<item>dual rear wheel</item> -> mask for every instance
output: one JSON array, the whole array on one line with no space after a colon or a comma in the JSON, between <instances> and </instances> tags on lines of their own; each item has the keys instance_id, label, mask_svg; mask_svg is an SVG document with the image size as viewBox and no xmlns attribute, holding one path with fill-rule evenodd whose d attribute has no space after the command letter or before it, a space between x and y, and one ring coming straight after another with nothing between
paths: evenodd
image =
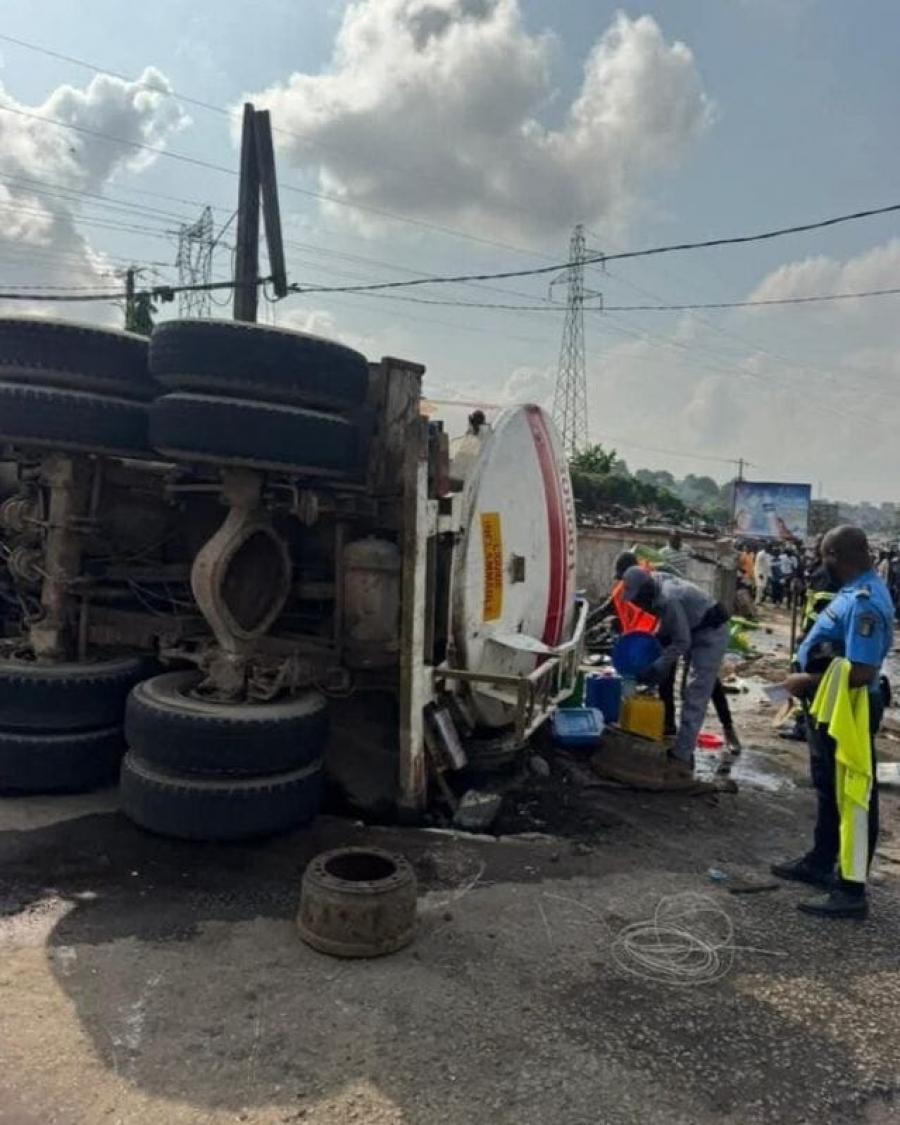
<instances>
[{"instance_id":1,"label":"dual rear wheel","mask_svg":"<svg viewBox=\"0 0 900 1125\"><path fill-rule=\"evenodd\" d=\"M143 337L60 321L5 317L0 322L0 441L25 450L55 450L130 458L159 458L345 479L361 475L365 451L359 414L368 395L369 373L366 358L344 346L300 333L218 321L171 321L158 327L149 345ZM124 657L88 664L39 665L28 661L0 662L0 791L30 793L93 788L113 780L121 762L123 808L140 825L162 833L196 839L234 839L276 831L309 821L318 807L327 727L326 700L312 690L284 702L238 706L202 699L196 673L172 673L139 683L147 670L141 658ZM128 705L124 732L125 698L137 683Z\"/></svg>"}]
</instances>

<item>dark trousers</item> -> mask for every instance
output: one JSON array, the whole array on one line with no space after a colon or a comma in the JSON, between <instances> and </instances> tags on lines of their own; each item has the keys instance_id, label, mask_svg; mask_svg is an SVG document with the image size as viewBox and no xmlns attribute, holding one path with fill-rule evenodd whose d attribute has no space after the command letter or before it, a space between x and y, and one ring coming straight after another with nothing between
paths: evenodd
<instances>
[{"instance_id":1,"label":"dark trousers","mask_svg":"<svg viewBox=\"0 0 900 1125\"><path fill-rule=\"evenodd\" d=\"M808 857L814 866L826 872L832 872L838 859L840 844L840 821L836 793L836 767L835 756L836 744L825 728L817 724L807 715L807 737L810 753L810 765L812 781L817 793L817 811L813 848ZM872 788L868 813L868 834L869 838L868 859L870 865L874 855L879 827L879 805L875 753L875 735L879 729L883 712L883 705L878 697L870 694L870 726L872 753ZM865 893L865 884L838 879L840 886L848 892L861 895Z\"/></svg>"},{"instance_id":2,"label":"dark trousers","mask_svg":"<svg viewBox=\"0 0 900 1125\"><path fill-rule=\"evenodd\" d=\"M667 733L674 733L677 727L677 720L675 698L675 689L678 665L677 660L667 674L665 680L661 682L658 689L660 698L663 702L665 715L664 724ZM717 678L711 696L711 701L721 724L725 729L733 726L733 721L726 693L720 679ZM682 675L682 692L687 674L686 663Z\"/></svg>"}]
</instances>

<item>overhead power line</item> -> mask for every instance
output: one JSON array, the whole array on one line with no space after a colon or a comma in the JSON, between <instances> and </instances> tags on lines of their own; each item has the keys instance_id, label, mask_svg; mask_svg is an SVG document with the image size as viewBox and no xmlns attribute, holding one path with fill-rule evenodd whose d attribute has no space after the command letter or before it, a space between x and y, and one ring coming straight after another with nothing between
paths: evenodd
<instances>
[{"instance_id":1,"label":"overhead power line","mask_svg":"<svg viewBox=\"0 0 900 1125\"><path fill-rule=\"evenodd\" d=\"M156 221L158 216L163 222L156 237L165 237L168 241L173 235L173 225L193 222L192 216L134 203L106 193L90 192L41 178L13 176L0 172L0 180L22 186L29 197L58 199L79 209L83 201L87 206L109 210L117 215L136 215ZM315 256L327 258L330 264L336 259L356 263L410 276L428 277L428 273L401 263L389 262L360 255L339 252L330 248L284 238L285 247L298 249ZM202 208L206 206L202 201L129 187L120 190L148 197ZM468 288L483 292L495 292L529 300L533 299L530 294L505 287L469 283ZM341 274L355 281L368 281L368 277L338 270L332 265L326 267L314 262L304 264L304 273L309 265L330 274ZM213 206L212 210L217 213L234 217L234 212L229 208ZM93 217L89 214L82 216L80 209L74 217L77 222L91 222ZM121 261L127 266L135 259L132 255ZM22 284L22 288L32 289L41 287ZM216 238L220 241L228 223Z\"/></svg>"},{"instance_id":2,"label":"overhead power line","mask_svg":"<svg viewBox=\"0 0 900 1125\"><path fill-rule=\"evenodd\" d=\"M602 313L687 311L799 305L864 299L892 295L900 295L900 287L873 290L742 301L676 304L666 305L585 305L585 311ZM390 296L391 300L400 300L423 305L481 310L566 312L567 305L549 303L537 305L504 304ZM95 286L57 286L36 285L27 287L28 293L0 293L0 299L29 299L44 290L54 289L62 291L70 295L51 298L55 300L106 300L122 296ZM202 292L235 288L235 282L221 281L208 285L163 285L140 291L156 296L166 293ZM368 287L351 286L301 288L291 285L291 294L316 293L322 292L340 294L382 296ZM388 289L405 283L386 283ZM261 279L261 284L270 279Z\"/></svg>"},{"instance_id":3,"label":"overhead power line","mask_svg":"<svg viewBox=\"0 0 900 1125\"><path fill-rule=\"evenodd\" d=\"M64 294L46 294L20 291L0 292L0 300L46 302L101 302L113 300L121 300L125 292L124 288L115 291L99 290L91 293L70 291ZM135 296L148 296L164 298L182 293L195 292L208 292L237 289L239 285L233 281L221 281L207 284L189 285L162 285L143 288L135 291ZM271 282L271 277L259 278L257 285L261 286Z\"/></svg>"},{"instance_id":4,"label":"overhead power line","mask_svg":"<svg viewBox=\"0 0 900 1125\"><path fill-rule=\"evenodd\" d=\"M830 227L849 222L900 211L900 202L882 207L867 209L801 224L750 234L665 245L586 258L585 264L600 264L613 261L629 260L685 251L759 242ZM444 284L514 278L555 273L567 268L568 262L547 266L486 273L430 277L346 287L321 287L291 286L293 292L362 292L396 288L405 288L431 284Z\"/></svg>"},{"instance_id":5,"label":"overhead power line","mask_svg":"<svg viewBox=\"0 0 900 1125\"><path fill-rule=\"evenodd\" d=\"M803 304L859 299L900 294L900 287L862 291L812 295L799 297L701 303L636 305L584 305L585 311L610 313L633 312L658 312L726 309ZM566 306L559 303L547 303L536 305L489 303L473 301L460 301L407 297L391 298L424 305L506 311L517 311L566 312ZM371 296L381 296L377 292Z\"/></svg>"},{"instance_id":6,"label":"overhead power line","mask_svg":"<svg viewBox=\"0 0 900 1125\"><path fill-rule=\"evenodd\" d=\"M7 105L0 105L0 111L13 114L49 125L93 137L139 151L146 151L158 156L236 177L238 173L234 169L158 146L115 136L80 125L52 118L24 109ZM382 218L496 248L512 250L518 253L531 253L503 243L469 234L425 220L402 215L376 206L346 199L340 196L300 187L293 184L281 183L281 189L291 193L372 214Z\"/></svg>"},{"instance_id":7,"label":"overhead power line","mask_svg":"<svg viewBox=\"0 0 900 1125\"><path fill-rule=\"evenodd\" d=\"M669 253L759 242L830 227L849 222L900 211L899 203L757 233L670 244L585 258L585 264L645 258ZM295 294L327 293L344 294L363 294L441 284L458 284L545 275L568 269L569 262L525 269L445 276L423 276L390 281L334 286L291 284L288 291ZM733 308L761 305L799 304L835 300L844 300L896 294L900 289L893 288L852 293L813 295L806 297L763 299L756 301L744 301L665 305L610 306L607 311L687 311L693 309ZM152 151L175 159L235 175L234 170L141 143L113 138L94 130L59 122L6 106L0 106L0 111L12 112L108 139L134 148ZM230 283L221 282L206 286L165 287L167 292L202 291L227 287ZM555 306L546 304L533 306L505 306L518 311L544 310ZM504 306L457 302L462 307L486 307L500 308ZM6 299L30 299L26 294L1 294ZM158 234L157 229L133 227L143 233ZM105 293L92 298L98 300L110 299ZM422 299L420 303L449 303Z\"/></svg>"},{"instance_id":8,"label":"overhead power line","mask_svg":"<svg viewBox=\"0 0 900 1125\"><path fill-rule=\"evenodd\" d=\"M135 79L123 73L4 33L0 33L0 40L10 43L27 50L77 66L97 74L115 77L122 81L236 121L241 119L241 110L225 108L173 89ZM481 237L458 229L407 216L338 196L283 185L286 190L294 190L333 204L375 214L399 222L434 230L452 237L495 248L504 249L519 254L540 256L535 251L493 239ZM308 148L320 149L346 156L348 149L312 141L282 126L273 126L273 132L293 138ZM421 168L399 167L405 175L443 185L440 177L423 172ZM365 158L379 164L377 153L367 153ZM382 166L389 166L381 161Z\"/></svg>"},{"instance_id":9,"label":"overhead power line","mask_svg":"<svg viewBox=\"0 0 900 1125\"><path fill-rule=\"evenodd\" d=\"M740 301L699 303L693 304L608 306L604 311L615 312L648 311L683 311L792 305L860 299L882 296L900 294L900 287L862 291L812 295L788 298L774 298Z\"/></svg>"}]
</instances>

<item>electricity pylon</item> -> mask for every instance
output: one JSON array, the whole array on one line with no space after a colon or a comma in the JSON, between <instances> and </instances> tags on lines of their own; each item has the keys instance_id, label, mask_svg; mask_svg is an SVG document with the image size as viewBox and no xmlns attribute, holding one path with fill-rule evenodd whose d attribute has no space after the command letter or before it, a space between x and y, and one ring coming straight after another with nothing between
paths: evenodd
<instances>
[{"instance_id":1,"label":"electricity pylon","mask_svg":"<svg viewBox=\"0 0 900 1125\"><path fill-rule=\"evenodd\" d=\"M212 209L207 206L195 223L181 225L178 232L178 250L176 260L180 286L210 285L212 278L212 260L215 241ZM179 317L209 317L212 309L211 293L207 290L193 290L188 289L179 293Z\"/></svg>"},{"instance_id":2,"label":"electricity pylon","mask_svg":"<svg viewBox=\"0 0 900 1125\"><path fill-rule=\"evenodd\" d=\"M585 343L583 310L585 297L601 297L598 293L586 292L584 285L584 271L587 254L584 227L578 223L570 239L569 263L565 271L551 282L551 291L556 284L567 284L567 310L561 345L559 364L553 404L553 418L561 434L566 455L571 458L587 447L589 441Z\"/></svg>"}]
</instances>

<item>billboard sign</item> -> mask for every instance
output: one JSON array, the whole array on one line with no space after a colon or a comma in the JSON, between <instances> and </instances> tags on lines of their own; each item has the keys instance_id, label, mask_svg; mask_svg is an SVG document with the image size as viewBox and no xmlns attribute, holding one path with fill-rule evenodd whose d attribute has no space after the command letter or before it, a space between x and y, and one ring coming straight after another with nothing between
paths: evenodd
<instances>
[{"instance_id":1,"label":"billboard sign","mask_svg":"<svg viewBox=\"0 0 900 1125\"><path fill-rule=\"evenodd\" d=\"M737 481L734 486L734 534L743 537L788 540L793 539L804 540L808 533L811 486L806 484Z\"/></svg>"}]
</instances>

